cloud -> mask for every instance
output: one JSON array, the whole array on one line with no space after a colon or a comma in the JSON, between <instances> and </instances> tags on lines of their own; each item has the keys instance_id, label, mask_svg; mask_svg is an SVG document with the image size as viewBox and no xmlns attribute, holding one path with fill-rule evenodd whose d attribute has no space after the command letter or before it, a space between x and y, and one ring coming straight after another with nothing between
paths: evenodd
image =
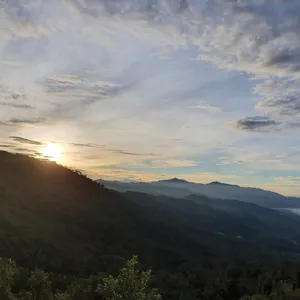
<instances>
[{"instance_id":1,"label":"cloud","mask_svg":"<svg viewBox=\"0 0 300 300\"><path fill-rule=\"evenodd\" d=\"M287 80L270 79L258 85L255 89L255 93L259 95L263 96L263 100L259 102L256 106L256 108L263 111L267 113L285 116L293 116L295 117L300 116L300 92L299 83L297 80L285 79Z\"/></svg>"},{"instance_id":2,"label":"cloud","mask_svg":"<svg viewBox=\"0 0 300 300\"><path fill-rule=\"evenodd\" d=\"M43 143L38 141L28 139L16 136L10 136L9 138L17 142L26 144L37 145L43 145Z\"/></svg>"},{"instance_id":3,"label":"cloud","mask_svg":"<svg viewBox=\"0 0 300 300\"><path fill-rule=\"evenodd\" d=\"M299 43L300 35L298 29L300 20L298 12L300 8L299 1L271 1L263 0L258 2L250 1L220 1L216 0L203 2L189 1L144 1L125 0L116 2L100 1L105 11L121 16L132 17L137 12L152 23L152 27L159 24L163 33L170 24L173 28L173 35L179 37L185 36L186 41L199 47L200 59L212 62L220 68L246 72L251 76L262 79L271 76L276 78L278 84L275 91L266 96L260 88L254 91L264 98L256 107L264 111L268 114L275 111L281 115L299 115L299 88L295 89L294 86L299 86L300 64L300 50ZM180 38L177 46L183 46ZM286 83L294 88L286 89ZM210 109L201 105L200 109ZM285 84L280 85L281 79Z\"/></svg>"},{"instance_id":4,"label":"cloud","mask_svg":"<svg viewBox=\"0 0 300 300\"><path fill-rule=\"evenodd\" d=\"M300 177L286 176L288 177L276 177L273 179L277 182L283 182L287 183L291 185L296 184L294 185L299 185L300 181Z\"/></svg>"},{"instance_id":5,"label":"cloud","mask_svg":"<svg viewBox=\"0 0 300 300\"><path fill-rule=\"evenodd\" d=\"M206 161L202 165L201 156L238 144L245 155L252 149L258 153L257 162L269 168L276 162L278 168L291 169L293 162L284 158L268 158L269 148L279 146L282 152L292 153L295 146L293 130L300 127L299 90L299 1L247 1L213 0L209 1L151 0L87 0L61 1L57 0L41 1L12 1L5 0L0 15L3 33L0 37L0 100L1 144L8 136L29 138L24 140L36 142L43 140L61 141L67 152L63 156L67 165L78 166L92 172L108 167L107 174L116 167L125 176L139 177L132 168L148 168L152 170L160 168L197 167L200 160L202 170L211 170ZM273 141L272 131L279 131L282 147ZM228 124L229 113L240 131L233 131ZM247 131L259 131L259 135L248 135ZM143 176L148 178L158 176L146 172ZM253 98L249 93L255 85ZM258 147L251 148L252 143Z\"/></svg>"},{"instance_id":6,"label":"cloud","mask_svg":"<svg viewBox=\"0 0 300 300\"><path fill-rule=\"evenodd\" d=\"M36 124L40 123L44 121L44 119L30 119L32 120L26 119L20 119L14 118L10 120L10 123L13 124Z\"/></svg>"},{"instance_id":7,"label":"cloud","mask_svg":"<svg viewBox=\"0 0 300 300\"><path fill-rule=\"evenodd\" d=\"M18 153L20 152L24 154L26 153L27 155L31 154L32 155L36 153L34 150L20 147L16 147L12 150L15 152L19 152Z\"/></svg>"},{"instance_id":8,"label":"cloud","mask_svg":"<svg viewBox=\"0 0 300 300\"><path fill-rule=\"evenodd\" d=\"M283 177L284 176L280 176L278 177L274 177L272 181L269 183L264 185L263 188L269 189L270 190L274 190L289 196L298 196L299 198L300 192L300 185L299 187L300 178L298 177L289 176Z\"/></svg>"},{"instance_id":9,"label":"cloud","mask_svg":"<svg viewBox=\"0 0 300 300\"><path fill-rule=\"evenodd\" d=\"M8 127L12 125L6 122L1 122L0 120L0 126L7 127Z\"/></svg>"},{"instance_id":10,"label":"cloud","mask_svg":"<svg viewBox=\"0 0 300 300\"><path fill-rule=\"evenodd\" d=\"M99 145L88 143L70 143L70 145L77 147L86 147L91 148L98 147Z\"/></svg>"},{"instance_id":11,"label":"cloud","mask_svg":"<svg viewBox=\"0 0 300 300\"><path fill-rule=\"evenodd\" d=\"M196 105L192 106L189 107L191 108L203 111L214 114L217 113L222 113L223 111L221 107L218 107L205 102L201 102Z\"/></svg>"},{"instance_id":12,"label":"cloud","mask_svg":"<svg viewBox=\"0 0 300 300\"><path fill-rule=\"evenodd\" d=\"M299 129L300 127L300 122L286 121L276 121L267 117L259 116L255 116L253 117L246 117L235 122L234 125L237 129L248 131L267 132L275 131L279 131L289 129Z\"/></svg>"},{"instance_id":13,"label":"cloud","mask_svg":"<svg viewBox=\"0 0 300 300\"><path fill-rule=\"evenodd\" d=\"M33 107L29 105L25 104L22 104L12 103L0 101L0 105L3 106L8 106L16 108L25 109L33 109Z\"/></svg>"},{"instance_id":14,"label":"cloud","mask_svg":"<svg viewBox=\"0 0 300 300\"><path fill-rule=\"evenodd\" d=\"M0 144L0 148L6 148L11 149L15 147L15 145L11 144Z\"/></svg>"},{"instance_id":15,"label":"cloud","mask_svg":"<svg viewBox=\"0 0 300 300\"><path fill-rule=\"evenodd\" d=\"M145 157L152 156L158 156L152 153L140 153L132 152L121 150L108 150L117 154L125 155L134 156L147 156Z\"/></svg>"},{"instance_id":16,"label":"cloud","mask_svg":"<svg viewBox=\"0 0 300 300\"><path fill-rule=\"evenodd\" d=\"M271 130L278 129L278 126L282 124L281 123L271 119L270 119L266 117L257 116L253 117L246 117L237 121L235 125L238 129L249 131L254 131Z\"/></svg>"},{"instance_id":17,"label":"cloud","mask_svg":"<svg viewBox=\"0 0 300 300\"><path fill-rule=\"evenodd\" d=\"M241 143L241 142L235 144L235 146L229 147L224 151L227 156L227 161L230 161L232 165L236 162L240 162L237 167L242 174L247 174L247 172L252 172L250 179L260 174L265 172L278 175L283 173L285 174L290 172L293 173L298 171L298 166L300 163L300 153L298 144L291 143L287 134L281 135L276 134L274 139L264 135L257 135L251 138L251 142L249 141Z\"/></svg>"},{"instance_id":18,"label":"cloud","mask_svg":"<svg viewBox=\"0 0 300 300\"><path fill-rule=\"evenodd\" d=\"M166 159L168 160L153 160L149 161L145 164L143 165L154 169L156 168L160 169L167 168L180 168L191 167L195 167L199 165L199 162L194 161L190 160L171 159L170 159Z\"/></svg>"}]
</instances>

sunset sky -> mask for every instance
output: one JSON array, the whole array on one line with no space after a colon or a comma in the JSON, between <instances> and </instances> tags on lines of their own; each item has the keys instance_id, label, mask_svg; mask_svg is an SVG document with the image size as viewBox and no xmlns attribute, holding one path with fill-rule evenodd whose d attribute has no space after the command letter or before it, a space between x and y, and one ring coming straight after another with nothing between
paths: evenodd
<instances>
[{"instance_id":1,"label":"sunset sky","mask_svg":"<svg viewBox=\"0 0 300 300\"><path fill-rule=\"evenodd\" d=\"M114 0L0 0L0 149L40 157L54 155L55 160L66 166L79 169L93 178L148 181L166 178L177 177L196 182L219 181L243 185L261 187L288 195L300 195L300 29L300 0Z\"/></svg>"}]
</instances>

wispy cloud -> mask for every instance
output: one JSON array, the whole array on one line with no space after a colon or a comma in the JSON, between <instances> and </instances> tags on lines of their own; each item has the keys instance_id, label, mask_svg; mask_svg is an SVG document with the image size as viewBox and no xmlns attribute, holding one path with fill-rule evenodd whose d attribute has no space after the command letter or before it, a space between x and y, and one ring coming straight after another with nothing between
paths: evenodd
<instances>
[{"instance_id":1,"label":"wispy cloud","mask_svg":"<svg viewBox=\"0 0 300 300\"><path fill-rule=\"evenodd\" d=\"M196 109L210 113L222 113L223 111L221 107L215 106L205 102L201 102L196 105L189 107L195 109Z\"/></svg>"},{"instance_id":2,"label":"wispy cloud","mask_svg":"<svg viewBox=\"0 0 300 300\"><path fill-rule=\"evenodd\" d=\"M116 178L127 176L137 179L143 177L148 179L163 176L157 173L159 168L171 169L182 168L181 174L188 179L203 179L202 175L187 174L185 168L205 171L207 178L219 180L217 169L228 167L235 161L243 161L239 167L248 182L247 171L251 166L250 160L256 158L256 167L262 166L288 170L298 159L293 150L299 146L295 140L296 130L300 129L300 97L299 88L300 78L299 17L300 5L297 0L283 1L239 1L149 0L145 1L129 0L110 1L106 0L42 1L2 1L0 15L3 32L0 36L0 108L1 143L5 145L6 140L30 145L37 153L45 140L57 141L63 145L65 164L94 172L110 174ZM227 152L229 159L220 164L217 156L210 159L215 163L202 162L202 158L220 151ZM290 158L274 157L282 152L290 154ZM267 153L272 155L268 162ZM152 171L140 172L145 168Z\"/></svg>"},{"instance_id":3,"label":"wispy cloud","mask_svg":"<svg viewBox=\"0 0 300 300\"><path fill-rule=\"evenodd\" d=\"M15 141L16 142L27 144L36 145L43 145L43 143L38 141L28 139L16 136L10 136L9 138Z\"/></svg>"},{"instance_id":4,"label":"wispy cloud","mask_svg":"<svg viewBox=\"0 0 300 300\"><path fill-rule=\"evenodd\" d=\"M158 156L152 153L140 153L132 152L121 150L117 150L111 149L113 150L108 150L115 153L116 153L116 154L133 156Z\"/></svg>"},{"instance_id":5,"label":"wispy cloud","mask_svg":"<svg viewBox=\"0 0 300 300\"><path fill-rule=\"evenodd\" d=\"M296 177L289 176L285 177L274 177L272 181L263 187L268 189L271 190L275 190L281 193L291 196L296 196L299 194L300 190L299 181L300 183L300 177Z\"/></svg>"},{"instance_id":6,"label":"wispy cloud","mask_svg":"<svg viewBox=\"0 0 300 300\"><path fill-rule=\"evenodd\" d=\"M1 101L0 102L0 106L8 106L16 108L25 109L33 109L33 107L29 105L23 104L12 103Z\"/></svg>"},{"instance_id":7,"label":"wispy cloud","mask_svg":"<svg viewBox=\"0 0 300 300\"><path fill-rule=\"evenodd\" d=\"M43 119L20 119L14 118L10 120L10 123L15 124L37 124L43 121Z\"/></svg>"}]
</instances>

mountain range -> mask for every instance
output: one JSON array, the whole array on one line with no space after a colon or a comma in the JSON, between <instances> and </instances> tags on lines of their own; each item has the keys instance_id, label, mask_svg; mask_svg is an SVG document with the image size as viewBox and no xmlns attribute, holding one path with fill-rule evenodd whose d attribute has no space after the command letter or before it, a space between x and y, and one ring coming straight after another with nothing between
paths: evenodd
<instances>
[{"instance_id":1,"label":"mountain range","mask_svg":"<svg viewBox=\"0 0 300 300\"><path fill-rule=\"evenodd\" d=\"M175 178L167 180L163 180L154 182L130 182L110 181L98 180L97 182L101 183L108 188L121 192L132 191L147 193L153 195L162 195L177 198L183 198L192 195L202 195L216 199L233 199L251 203L270 208L300 208L300 198L292 197L286 197L277 193L256 188L244 187L223 183L216 181L206 184L189 182L182 179Z\"/></svg>"},{"instance_id":2,"label":"mountain range","mask_svg":"<svg viewBox=\"0 0 300 300\"><path fill-rule=\"evenodd\" d=\"M294 260L300 258L300 217L285 211L281 211L234 199L221 200L194 193L187 195L190 186L196 189L199 185L176 179L148 184L144 183L112 183L118 187L145 187L152 191L156 189L156 195L144 192L130 191L125 188L123 192L113 190L109 182L100 181L100 184L75 171L68 169L53 162L42 161L22 155L0 151L0 257L11 257L21 265L30 268L44 268L48 270L79 275L90 274L97 271L114 272L129 258L134 254L138 255L143 266L151 266L156 270L174 270L183 265L197 265L200 261L213 262L218 261L247 260L271 261ZM240 195L244 188L215 183L204 185L208 189L220 188L241 189ZM184 197L158 194L165 191L175 194L180 191ZM265 192L257 190L257 194Z\"/></svg>"}]
</instances>

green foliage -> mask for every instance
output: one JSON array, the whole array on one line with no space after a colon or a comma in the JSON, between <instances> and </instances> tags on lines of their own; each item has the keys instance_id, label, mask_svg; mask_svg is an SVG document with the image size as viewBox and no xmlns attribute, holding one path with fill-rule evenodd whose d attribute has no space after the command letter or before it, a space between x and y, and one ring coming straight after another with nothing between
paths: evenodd
<instances>
[{"instance_id":1,"label":"green foliage","mask_svg":"<svg viewBox=\"0 0 300 300\"><path fill-rule=\"evenodd\" d=\"M239 299L242 300L270 300L270 298L264 295L255 295L251 296L244 296L241 298Z\"/></svg>"},{"instance_id":2,"label":"green foliage","mask_svg":"<svg viewBox=\"0 0 300 300\"><path fill-rule=\"evenodd\" d=\"M35 269L31 274L29 278L29 283L32 290L33 300L52 300L53 296L52 297L51 286L51 282L49 278L49 274L48 274L42 270L38 269Z\"/></svg>"},{"instance_id":3,"label":"green foliage","mask_svg":"<svg viewBox=\"0 0 300 300\"><path fill-rule=\"evenodd\" d=\"M11 286L13 282L15 273L16 271L16 266L15 262L10 259L4 259L0 258L0 299L3 300L12 300L14 299L13 295L11 291Z\"/></svg>"},{"instance_id":4,"label":"green foliage","mask_svg":"<svg viewBox=\"0 0 300 300\"><path fill-rule=\"evenodd\" d=\"M57 292L56 294L55 292L54 299L55 300L72 300L72 296L69 294L65 292Z\"/></svg>"},{"instance_id":5,"label":"green foliage","mask_svg":"<svg viewBox=\"0 0 300 300\"><path fill-rule=\"evenodd\" d=\"M16 297L17 300L33 300L33 296L31 292L29 291L23 290L19 292Z\"/></svg>"},{"instance_id":6,"label":"green foliage","mask_svg":"<svg viewBox=\"0 0 300 300\"><path fill-rule=\"evenodd\" d=\"M157 290L149 288L149 283L151 275L151 271L139 272L136 267L138 263L137 257L135 256L130 260L128 261L125 268L121 269L120 273L117 277L109 276L103 279L103 282L98 285L97 292L106 300L158 300L162 298L157 291Z\"/></svg>"},{"instance_id":7,"label":"green foliage","mask_svg":"<svg viewBox=\"0 0 300 300\"><path fill-rule=\"evenodd\" d=\"M53 294L52 286L49 274L39 268L32 271L27 279L27 285L30 290L22 289L15 293L12 292L12 287L14 283L14 278L16 271L16 266L15 261L0 259L0 299L3 300L94 300L99 299L98 293L101 300L158 300L162 299L156 289L150 288L151 271L146 271L140 272L137 268L138 261L135 255L119 273L116 277L110 276L103 278L100 284L99 279L95 282L96 277L81 281L75 280L70 286L66 287L65 291L57 291Z\"/></svg>"},{"instance_id":8,"label":"green foliage","mask_svg":"<svg viewBox=\"0 0 300 300\"><path fill-rule=\"evenodd\" d=\"M120 271L117 275L108 275L101 273L85 278L75 278L71 281L62 274L50 274L40 269L36 269L30 272L23 269L18 269L14 261L9 259L0 259L0 300L159 300L163 299L174 300L280 300L293 300L300 299L300 291L297 287L297 274L300 266L294 265L286 265L286 269L273 269L269 267L246 265L223 265L219 266L210 264L205 268L204 266L196 271L189 270L186 266L181 268L181 273L172 273L160 272L155 278L150 271L141 271L137 268L138 264L137 256L133 256ZM160 292L151 286L154 281L159 288ZM56 283L54 288L52 277ZM60 286L59 291L56 286Z\"/></svg>"}]
</instances>

